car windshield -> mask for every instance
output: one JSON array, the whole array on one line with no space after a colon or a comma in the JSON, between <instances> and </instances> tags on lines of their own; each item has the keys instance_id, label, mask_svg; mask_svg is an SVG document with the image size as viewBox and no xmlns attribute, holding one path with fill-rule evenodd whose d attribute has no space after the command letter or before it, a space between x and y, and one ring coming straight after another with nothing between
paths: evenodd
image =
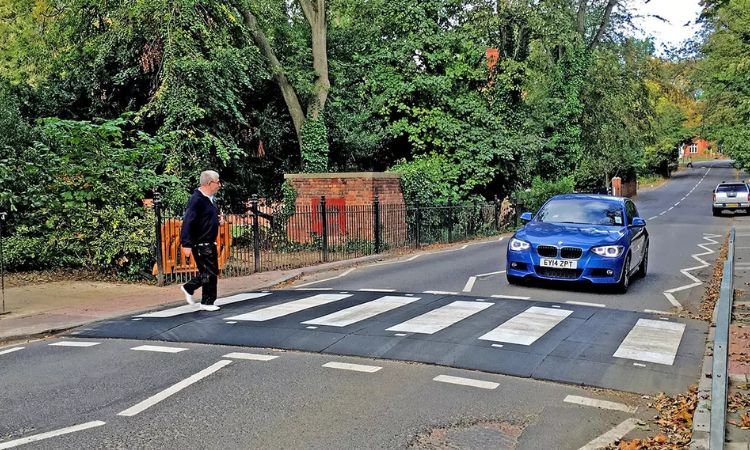
<instances>
[{"instance_id":1,"label":"car windshield","mask_svg":"<svg viewBox=\"0 0 750 450\"><path fill-rule=\"evenodd\" d=\"M549 201L537 214L536 220L542 222L569 223L603 225L622 226L624 222L621 205L614 202L591 199L586 200L578 199L558 199Z\"/></svg>"},{"instance_id":2,"label":"car windshield","mask_svg":"<svg viewBox=\"0 0 750 450\"><path fill-rule=\"evenodd\" d=\"M748 188L746 184L725 184L717 186L716 192L748 192Z\"/></svg>"}]
</instances>

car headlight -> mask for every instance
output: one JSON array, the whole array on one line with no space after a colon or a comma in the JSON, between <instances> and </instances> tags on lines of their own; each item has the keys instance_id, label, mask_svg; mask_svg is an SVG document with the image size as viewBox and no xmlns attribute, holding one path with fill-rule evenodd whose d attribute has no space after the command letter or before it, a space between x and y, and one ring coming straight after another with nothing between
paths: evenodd
<instances>
[{"instance_id":1,"label":"car headlight","mask_svg":"<svg viewBox=\"0 0 750 450\"><path fill-rule=\"evenodd\" d=\"M605 257L609 257L613 258L621 256L624 250L624 246L618 245L613 245L609 246L605 246L593 247L591 250L596 254Z\"/></svg>"},{"instance_id":2,"label":"car headlight","mask_svg":"<svg viewBox=\"0 0 750 450\"><path fill-rule=\"evenodd\" d=\"M519 251L529 249L531 245L527 242L514 238L510 240L510 249L515 251Z\"/></svg>"}]
</instances>

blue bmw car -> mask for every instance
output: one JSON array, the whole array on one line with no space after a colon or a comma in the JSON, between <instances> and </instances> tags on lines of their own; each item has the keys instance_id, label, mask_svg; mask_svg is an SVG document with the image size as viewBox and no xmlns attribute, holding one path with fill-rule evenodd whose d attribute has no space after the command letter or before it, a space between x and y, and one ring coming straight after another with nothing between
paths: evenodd
<instances>
[{"instance_id":1,"label":"blue bmw car","mask_svg":"<svg viewBox=\"0 0 750 450\"><path fill-rule=\"evenodd\" d=\"M526 224L512 236L508 244L506 274L509 283L516 284L526 279L558 280L613 285L621 293L627 292L632 276L646 276L648 262L649 239L645 221L639 216L636 206L630 199L600 195L580 194L566 194L553 197L546 202L532 219L531 213L523 213L520 217Z\"/></svg>"}]
</instances>

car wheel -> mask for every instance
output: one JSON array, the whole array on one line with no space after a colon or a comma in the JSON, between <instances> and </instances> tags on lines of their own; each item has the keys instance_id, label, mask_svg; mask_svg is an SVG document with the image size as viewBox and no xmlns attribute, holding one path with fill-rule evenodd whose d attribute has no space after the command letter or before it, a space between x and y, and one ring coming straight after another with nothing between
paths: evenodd
<instances>
[{"instance_id":1,"label":"car wheel","mask_svg":"<svg viewBox=\"0 0 750 450\"><path fill-rule=\"evenodd\" d=\"M713 216L721 216L721 210L716 208L712 208Z\"/></svg>"},{"instance_id":2,"label":"car wheel","mask_svg":"<svg viewBox=\"0 0 750 450\"><path fill-rule=\"evenodd\" d=\"M522 284L523 279L520 277L515 276L506 274L506 276L507 280L510 285L518 285Z\"/></svg>"},{"instance_id":3,"label":"car wheel","mask_svg":"<svg viewBox=\"0 0 750 450\"><path fill-rule=\"evenodd\" d=\"M631 255L629 253L624 261L622 273L620 279L616 285L616 291L622 294L626 293L629 287L630 281L630 272L629 267L631 259Z\"/></svg>"},{"instance_id":4,"label":"car wheel","mask_svg":"<svg viewBox=\"0 0 750 450\"><path fill-rule=\"evenodd\" d=\"M638 268L638 273L639 277L645 277L647 273L648 263L648 259L649 245L647 241L645 248L643 258Z\"/></svg>"}]
</instances>

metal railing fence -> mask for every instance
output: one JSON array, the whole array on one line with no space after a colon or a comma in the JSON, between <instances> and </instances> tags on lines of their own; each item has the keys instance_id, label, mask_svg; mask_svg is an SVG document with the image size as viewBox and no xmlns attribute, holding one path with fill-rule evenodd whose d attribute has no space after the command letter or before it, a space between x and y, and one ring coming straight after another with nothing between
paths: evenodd
<instances>
[{"instance_id":1,"label":"metal railing fence","mask_svg":"<svg viewBox=\"0 0 750 450\"><path fill-rule=\"evenodd\" d=\"M500 202L430 205L381 204L376 196L372 203L364 205L346 205L339 201L329 201L324 197L310 205L289 206L277 203L264 203L253 196L247 211L240 214L225 214L218 238L220 267L224 277L242 276L263 271L290 269L328 262L354 258L410 247L416 248L437 243L448 243L496 234L510 229L517 222L513 210L502 211ZM160 284L186 281L196 273L194 263L183 257L179 237L183 214L162 209L160 202L155 201L156 232L153 274Z\"/></svg>"}]
</instances>

